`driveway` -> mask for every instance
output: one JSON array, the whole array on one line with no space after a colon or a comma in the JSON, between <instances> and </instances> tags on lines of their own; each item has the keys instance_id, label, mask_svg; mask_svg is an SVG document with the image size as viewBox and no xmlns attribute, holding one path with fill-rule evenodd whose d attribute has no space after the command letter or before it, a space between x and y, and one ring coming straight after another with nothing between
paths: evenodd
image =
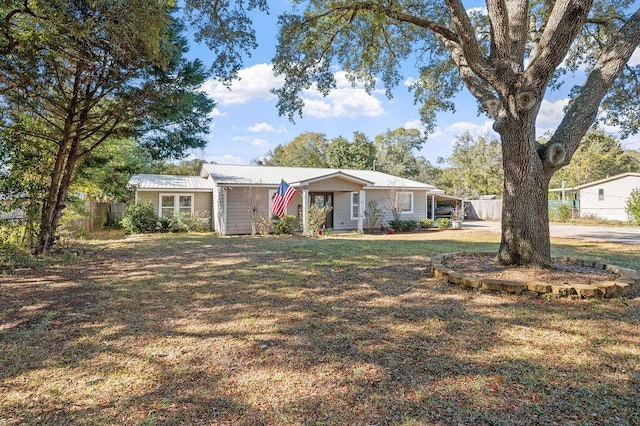
<instances>
[{"instance_id":1,"label":"driveway","mask_svg":"<svg viewBox=\"0 0 640 426\"><path fill-rule=\"evenodd\" d=\"M636 244L640 245L640 227L599 226L588 226L551 223L550 230L551 237L564 238L573 238L588 241L597 241L621 243ZM500 222L483 221L467 221L463 223L463 228L479 229L501 233L501 226Z\"/></svg>"}]
</instances>

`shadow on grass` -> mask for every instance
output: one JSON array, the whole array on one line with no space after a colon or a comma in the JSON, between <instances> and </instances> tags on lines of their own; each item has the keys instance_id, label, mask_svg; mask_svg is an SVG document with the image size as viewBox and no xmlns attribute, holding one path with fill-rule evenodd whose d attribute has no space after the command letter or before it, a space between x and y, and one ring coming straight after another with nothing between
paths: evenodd
<instances>
[{"instance_id":1,"label":"shadow on grass","mask_svg":"<svg viewBox=\"0 0 640 426\"><path fill-rule=\"evenodd\" d=\"M20 277L0 277L0 287L12 297L0 300L0 392L6 395L0 405L10 423L91 423L170 424L187 423L264 424L528 424L537 423L632 424L639 421L640 351L638 304L634 301L549 303L510 296L472 293L442 283L428 276L428 258L441 252L496 250L497 244L450 240L410 241L386 239L220 238L205 236L166 236L107 244L105 250L92 252L75 264L32 271ZM581 253L582 247L554 246L554 250Z\"/></svg>"}]
</instances>

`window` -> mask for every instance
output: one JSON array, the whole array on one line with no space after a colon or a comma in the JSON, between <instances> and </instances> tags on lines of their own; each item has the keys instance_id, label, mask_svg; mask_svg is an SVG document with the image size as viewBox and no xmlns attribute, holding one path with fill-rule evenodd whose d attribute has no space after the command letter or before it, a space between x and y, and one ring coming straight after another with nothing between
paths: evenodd
<instances>
[{"instance_id":1,"label":"window","mask_svg":"<svg viewBox=\"0 0 640 426\"><path fill-rule=\"evenodd\" d=\"M409 214L413 213L413 192L397 192L396 195L396 205L400 212L401 213L405 213Z\"/></svg>"},{"instance_id":2,"label":"window","mask_svg":"<svg viewBox=\"0 0 640 426\"><path fill-rule=\"evenodd\" d=\"M360 212L360 205L364 203L364 196L361 204L360 193L358 192L352 192L351 195L351 220L357 220Z\"/></svg>"},{"instance_id":3,"label":"window","mask_svg":"<svg viewBox=\"0 0 640 426\"><path fill-rule=\"evenodd\" d=\"M160 194L159 211L159 217L171 217L175 212L179 212L187 214L193 214L193 194Z\"/></svg>"},{"instance_id":4,"label":"window","mask_svg":"<svg viewBox=\"0 0 640 426\"><path fill-rule=\"evenodd\" d=\"M604 199L604 189L599 189L598 192L598 199L601 201L605 200Z\"/></svg>"}]
</instances>

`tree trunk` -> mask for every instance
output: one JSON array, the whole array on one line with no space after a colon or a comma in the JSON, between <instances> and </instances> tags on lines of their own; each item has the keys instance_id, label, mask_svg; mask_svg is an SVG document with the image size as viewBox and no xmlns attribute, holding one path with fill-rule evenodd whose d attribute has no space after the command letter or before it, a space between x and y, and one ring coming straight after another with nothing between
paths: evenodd
<instances>
[{"instance_id":1,"label":"tree trunk","mask_svg":"<svg viewBox=\"0 0 640 426\"><path fill-rule=\"evenodd\" d=\"M54 245L57 230L63 211L66 206L66 202L76 164L78 160L79 142L74 139L66 157L61 161L56 161L56 163L64 164L64 170L53 172L60 175L60 179L52 182L47 199L44 201L40 227L37 243L34 254L39 255L47 253ZM66 150L62 150L58 153L63 152Z\"/></svg>"},{"instance_id":2,"label":"tree trunk","mask_svg":"<svg viewBox=\"0 0 640 426\"><path fill-rule=\"evenodd\" d=\"M542 267L548 266L551 262L548 208L548 186L552 173L545 170L544 163L538 151L540 147L535 140L535 126L533 118L526 123L517 120L499 129L503 146L504 188L502 220L502 236L497 261L507 265L534 265Z\"/></svg>"}]
</instances>

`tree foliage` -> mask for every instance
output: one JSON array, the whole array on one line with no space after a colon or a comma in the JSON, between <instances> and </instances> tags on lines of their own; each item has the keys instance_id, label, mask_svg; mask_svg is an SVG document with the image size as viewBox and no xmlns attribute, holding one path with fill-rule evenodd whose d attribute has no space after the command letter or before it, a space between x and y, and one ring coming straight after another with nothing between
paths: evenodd
<instances>
[{"instance_id":1,"label":"tree foliage","mask_svg":"<svg viewBox=\"0 0 640 426\"><path fill-rule=\"evenodd\" d=\"M493 119L495 129L500 135L505 180L504 185L502 237L497 259L506 264L534 264L545 267L551 260L548 215L548 185L554 173L569 162L585 134L595 121L601 104L608 112L602 119L613 124L623 124L630 134L640 127L638 95L640 66L627 63L640 42L640 10L631 9L631 0L560 0L556 1L486 0L486 9L469 9L459 0L420 2L405 0L373 2L334 0L296 0L300 8L280 17L280 37L274 64L275 73L285 75L285 84L277 91L279 112L292 118L302 112L301 92L313 87L326 94L336 86L332 67L338 64L344 68L352 82L364 81L367 89L372 90L380 80L388 90L402 82L401 66L409 59L417 64L419 77L413 87L427 130L433 130L436 110L454 110L453 95L464 86L477 100L480 111ZM559 85L561 74L579 69L588 73L585 83L575 89L562 121L546 143L538 143L535 132L536 119L546 91Z\"/></svg>"},{"instance_id":2,"label":"tree foliage","mask_svg":"<svg viewBox=\"0 0 640 426\"><path fill-rule=\"evenodd\" d=\"M637 188L632 191L626 204L625 209L629 217L631 222L635 225L640 226L640 188Z\"/></svg>"},{"instance_id":3,"label":"tree foliage","mask_svg":"<svg viewBox=\"0 0 640 426\"><path fill-rule=\"evenodd\" d=\"M297 136L290 142L284 145L279 145L272 150L267 156L268 157L269 165L291 167L328 167L327 162L326 153L329 142L323 133L307 132Z\"/></svg>"},{"instance_id":4,"label":"tree foliage","mask_svg":"<svg viewBox=\"0 0 640 426\"><path fill-rule=\"evenodd\" d=\"M9 171L15 175L20 173L18 158L26 158L20 148L42 143L41 158L45 189L37 199L41 201L38 242L34 249L36 253L46 252L54 243L56 230L77 171L84 162L99 161L107 152L97 153L98 148L109 140L136 137L152 158L180 157L185 149L205 146L202 136L208 129L209 119L207 115L214 105L198 89L206 74L200 61L189 62L181 58L186 49L186 41L180 34L183 25L172 16L173 6L166 1L131 1L123 3L58 0L50 2L38 2L26 0L16 5L24 8L16 12L10 5L2 9L4 21L1 33L6 37L1 41L9 53L0 57L0 124L5 152L9 153Z\"/></svg>"},{"instance_id":5,"label":"tree foliage","mask_svg":"<svg viewBox=\"0 0 640 426\"><path fill-rule=\"evenodd\" d=\"M436 183L438 187L445 188L453 195L470 198L476 198L482 195L487 195L491 194L501 196L503 191L503 178L501 147L499 141L482 136L475 140L470 133L466 132L456 138L453 145L453 151L450 157L438 159L445 167Z\"/></svg>"},{"instance_id":6,"label":"tree foliage","mask_svg":"<svg viewBox=\"0 0 640 426\"><path fill-rule=\"evenodd\" d=\"M586 134L581 144L575 153L570 163L558 171L551 180L550 187L560 188L564 179L566 186L571 187L594 181L626 172L640 171L640 166L632 156L622 148L621 143L613 137L602 131L592 131Z\"/></svg>"},{"instance_id":7,"label":"tree foliage","mask_svg":"<svg viewBox=\"0 0 640 426\"><path fill-rule=\"evenodd\" d=\"M432 165L421 156L416 155L425 142L420 130L399 128L395 130L390 130L374 137L372 142L363 132L354 132L352 141L340 135L332 139L328 139L325 134L308 132L295 137L291 142L278 146L267 154L266 158L258 163L264 165L299 167L319 167L340 168L362 170L371 170L375 165L375 170L427 183L434 183L439 177L440 169Z\"/></svg>"}]
</instances>

